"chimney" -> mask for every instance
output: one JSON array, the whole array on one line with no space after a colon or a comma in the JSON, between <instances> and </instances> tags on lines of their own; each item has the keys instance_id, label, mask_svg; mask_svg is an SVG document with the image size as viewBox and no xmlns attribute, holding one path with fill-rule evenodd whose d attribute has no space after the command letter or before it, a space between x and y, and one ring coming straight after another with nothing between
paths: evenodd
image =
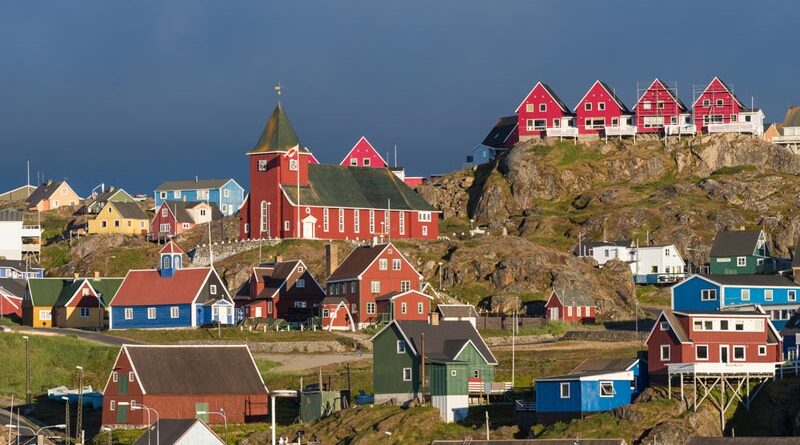
<instances>
[{"instance_id":1,"label":"chimney","mask_svg":"<svg viewBox=\"0 0 800 445\"><path fill-rule=\"evenodd\" d=\"M377 235L376 235L372 237L372 241L371 245L374 246L379 244L379 239Z\"/></svg>"},{"instance_id":2,"label":"chimney","mask_svg":"<svg viewBox=\"0 0 800 445\"><path fill-rule=\"evenodd\" d=\"M48 179L46 183L49 187L50 184L51 186L53 182L52 179Z\"/></svg>"},{"instance_id":3,"label":"chimney","mask_svg":"<svg viewBox=\"0 0 800 445\"><path fill-rule=\"evenodd\" d=\"M431 317L431 325L436 326L440 325L439 324L439 319L440 315L437 309L436 311L431 312L430 319Z\"/></svg>"},{"instance_id":4,"label":"chimney","mask_svg":"<svg viewBox=\"0 0 800 445\"><path fill-rule=\"evenodd\" d=\"M95 271L94 274L94 278L95 280L99 280L100 279L100 275L99 271Z\"/></svg>"},{"instance_id":5,"label":"chimney","mask_svg":"<svg viewBox=\"0 0 800 445\"><path fill-rule=\"evenodd\" d=\"M329 242L326 246L326 278L331 276L333 272L338 266L338 251L336 246Z\"/></svg>"},{"instance_id":6,"label":"chimney","mask_svg":"<svg viewBox=\"0 0 800 445\"><path fill-rule=\"evenodd\" d=\"M279 255L278 254L275 258L275 263L278 264L276 263L281 263L283 261L283 257Z\"/></svg>"},{"instance_id":7,"label":"chimney","mask_svg":"<svg viewBox=\"0 0 800 445\"><path fill-rule=\"evenodd\" d=\"M109 192L113 192L115 189L116 188L112 185L113 186L109 186Z\"/></svg>"},{"instance_id":8,"label":"chimney","mask_svg":"<svg viewBox=\"0 0 800 445\"><path fill-rule=\"evenodd\" d=\"M79 275L76 271L73 275L74 279L77 280L79 279Z\"/></svg>"}]
</instances>

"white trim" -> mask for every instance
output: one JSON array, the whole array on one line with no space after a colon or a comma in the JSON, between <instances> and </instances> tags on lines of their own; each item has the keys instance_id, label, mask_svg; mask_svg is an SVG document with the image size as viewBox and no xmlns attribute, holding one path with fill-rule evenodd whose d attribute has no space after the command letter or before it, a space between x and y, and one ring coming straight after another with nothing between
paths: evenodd
<instances>
[{"instance_id":1,"label":"white trim","mask_svg":"<svg viewBox=\"0 0 800 445\"><path fill-rule=\"evenodd\" d=\"M681 102L677 97L673 95L671 90L658 78L656 77L650 85L645 89L643 94L638 98L632 109L632 111L636 112L637 107L640 102L644 96L648 93L655 83L658 82L667 93L673 100L678 107L678 115L682 109L685 113L687 111L686 108L681 106Z\"/></svg>"},{"instance_id":2,"label":"white trim","mask_svg":"<svg viewBox=\"0 0 800 445\"><path fill-rule=\"evenodd\" d=\"M421 295L433 301L433 296L428 295L422 292L418 291L412 289L404 292L399 293L387 299L390 301L393 301L398 298L405 296L412 293ZM388 300L386 299L381 299L381 297L377 297L376 301L379 299L384 300Z\"/></svg>"},{"instance_id":3,"label":"white trim","mask_svg":"<svg viewBox=\"0 0 800 445\"><path fill-rule=\"evenodd\" d=\"M464 344L458 352L454 357L458 357L464 350L468 344L472 344L475 349L479 354L485 360L487 364L493 365L497 365L498 363L497 359L493 355L491 351L485 343L484 344L492 357L493 361L488 360L483 354L477 346L473 343L471 339L467 339Z\"/></svg>"}]
</instances>

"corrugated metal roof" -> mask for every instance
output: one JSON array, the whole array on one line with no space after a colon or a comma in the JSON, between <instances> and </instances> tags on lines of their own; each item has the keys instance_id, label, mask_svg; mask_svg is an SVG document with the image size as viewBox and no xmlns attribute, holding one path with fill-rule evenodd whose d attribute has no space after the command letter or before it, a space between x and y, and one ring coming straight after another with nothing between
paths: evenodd
<instances>
[{"instance_id":1,"label":"corrugated metal roof","mask_svg":"<svg viewBox=\"0 0 800 445\"><path fill-rule=\"evenodd\" d=\"M111 201L106 205L112 205L120 214L123 218L134 219L145 219L149 220L149 216L145 212L139 205L139 204L135 202L115 201Z\"/></svg>"},{"instance_id":2,"label":"corrugated metal roof","mask_svg":"<svg viewBox=\"0 0 800 445\"><path fill-rule=\"evenodd\" d=\"M185 180L165 181L156 188L156 191L179 190L211 189L221 188L221 187L231 180L231 178L221 178L217 179L209 179Z\"/></svg>"},{"instance_id":3,"label":"corrugated metal roof","mask_svg":"<svg viewBox=\"0 0 800 445\"><path fill-rule=\"evenodd\" d=\"M782 127L800 127L800 105L796 105L794 106L790 106L787 110L785 118Z\"/></svg>"}]
</instances>

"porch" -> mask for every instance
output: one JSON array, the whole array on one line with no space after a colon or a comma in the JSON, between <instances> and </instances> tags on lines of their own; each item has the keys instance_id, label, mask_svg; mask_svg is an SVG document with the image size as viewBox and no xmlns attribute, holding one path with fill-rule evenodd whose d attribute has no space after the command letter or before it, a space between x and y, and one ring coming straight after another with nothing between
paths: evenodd
<instances>
[{"instance_id":1,"label":"porch","mask_svg":"<svg viewBox=\"0 0 800 445\"><path fill-rule=\"evenodd\" d=\"M679 136L684 135L694 135L696 132L696 126L693 124L670 124L664 126L664 130L666 135L675 135Z\"/></svg>"},{"instance_id":2,"label":"porch","mask_svg":"<svg viewBox=\"0 0 800 445\"><path fill-rule=\"evenodd\" d=\"M604 127L604 131L606 136L635 136L637 132L637 127L629 125L622 125L620 126L608 126Z\"/></svg>"},{"instance_id":3,"label":"porch","mask_svg":"<svg viewBox=\"0 0 800 445\"><path fill-rule=\"evenodd\" d=\"M578 132L578 128L574 127L556 127L552 128L546 128L546 137L557 137L561 138L565 137L572 138L577 138L579 133Z\"/></svg>"},{"instance_id":4,"label":"porch","mask_svg":"<svg viewBox=\"0 0 800 445\"><path fill-rule=\"evenodd\" d=\"M713 124L709 124L707 128L709 133L747 133L757 135L763 134L763 126L752 123L715 123Z\"/></svg>"}]
</instances>

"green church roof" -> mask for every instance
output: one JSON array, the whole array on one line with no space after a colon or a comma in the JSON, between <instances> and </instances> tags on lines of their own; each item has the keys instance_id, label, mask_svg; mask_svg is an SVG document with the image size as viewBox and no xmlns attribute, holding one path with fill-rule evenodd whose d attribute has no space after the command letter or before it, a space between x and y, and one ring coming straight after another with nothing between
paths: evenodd
<instances>
[{"instance_id":1,"label":"green church roof","mask_svg":"<svg viewBox=\"0 0 800 445\"><path fill-rule=\"evenodd\" d=\"M278 102L267 123L257 143L249 153L284 152L300 144L300 152L308 152L300 143L299 139L288 117L284 111L281 103Z\"/></svg>"}]
</instances>

